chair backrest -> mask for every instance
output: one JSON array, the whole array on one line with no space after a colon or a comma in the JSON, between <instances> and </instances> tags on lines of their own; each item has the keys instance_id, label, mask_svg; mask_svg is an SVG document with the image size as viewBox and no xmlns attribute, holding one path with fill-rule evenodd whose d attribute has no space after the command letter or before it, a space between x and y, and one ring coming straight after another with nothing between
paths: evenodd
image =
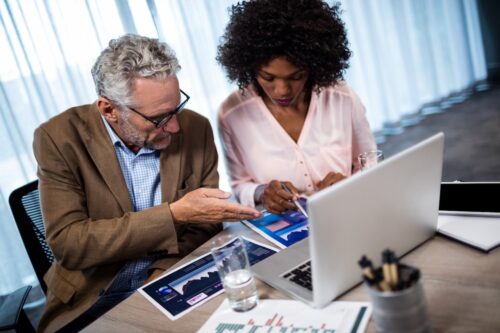
<instances>
[{"instance_id":1,"label":"chair backrest","mask_svg":"<svg viewBox=\"0 0 500 333\"><path fill-rule=\"evenodd\" d=\"M46 241L45 234L45 227L41 211L38 184L38 179L13 191L9 197L9 203L12 211L22 239L33 266L41 287L46 294L47 287L43 280L43 276L48 270L54 260L53 254Z\"/></svg>"}]
</instances>

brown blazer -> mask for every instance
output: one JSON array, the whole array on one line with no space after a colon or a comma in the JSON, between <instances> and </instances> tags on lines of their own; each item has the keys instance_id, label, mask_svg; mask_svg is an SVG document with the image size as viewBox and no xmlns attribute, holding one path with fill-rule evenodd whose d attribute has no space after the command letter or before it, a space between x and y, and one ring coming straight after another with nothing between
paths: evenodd
<instances>
[{"instance_id":1,"label":"brown blazer","mask_svg":"<svg viewBox=\"0 0 500 333\"><path fill-rule=\"evenodd\" d=\"M162 204L140 212L133 212L129 195L114 148L96 106L92 104L72 108L43 124L35 131L33 148L38 164L39 186L47 239L56 259L44 278L48 287L46 308L39 325L39 331L54 331L66 325L90 307L110 284L127 260L154 254L163 254L162 258L155 262L151 268L167 268L219 231L221 225L199 224L178 225L174 223L168 203L175 201L191 190L201 187L218 187L217 156L211 127L207 119L189 110L185 110L177 116L182 131L173 135L171 143L160 155Z\"/></svg>"}]
</instances>

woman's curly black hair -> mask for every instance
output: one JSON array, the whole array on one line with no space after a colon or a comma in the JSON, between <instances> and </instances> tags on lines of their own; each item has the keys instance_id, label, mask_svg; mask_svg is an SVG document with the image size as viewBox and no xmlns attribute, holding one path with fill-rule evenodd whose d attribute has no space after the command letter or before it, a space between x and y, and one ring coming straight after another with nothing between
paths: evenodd
<instances>
[{"instance_id":1,"label":"woman's curly black hair","mask_svg":"<svg viewBox=\"0 0 500 333\"><path fill-rule=\"evenodd\" d=\"M348 45L345 28L340 16L340 6L337 2L331 6L323 1L319 0L252 0L240 2L232 6L230 20L218 48L217 61L226 69L229 80L236 82L241 90L255 81L256 74L261 66L278 57L283 56L290 62L299 68L309 72L308 88L315 86L319 88L332 85L343 78L344 71L348 68L348 60L351 54Z\"/></svg>"}]
</instances>

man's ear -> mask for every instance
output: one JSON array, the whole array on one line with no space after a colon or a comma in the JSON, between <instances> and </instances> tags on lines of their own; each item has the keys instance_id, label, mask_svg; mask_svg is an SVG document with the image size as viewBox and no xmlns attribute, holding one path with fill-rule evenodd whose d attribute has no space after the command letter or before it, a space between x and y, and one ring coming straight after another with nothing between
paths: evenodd
<instances>
[{"instance_id":1,"label":"man's ear","mask_svg":"<svg viewBox=\"0 0 500 333\"><path fill-rule=\"evenodd\" d=\"M116 108L110 101L105 98L101 97L99 97L96 102L97 107L101 115L109 122L116 122L117 120L117 112L118 112Z\"/></svg>"}]
</instances>

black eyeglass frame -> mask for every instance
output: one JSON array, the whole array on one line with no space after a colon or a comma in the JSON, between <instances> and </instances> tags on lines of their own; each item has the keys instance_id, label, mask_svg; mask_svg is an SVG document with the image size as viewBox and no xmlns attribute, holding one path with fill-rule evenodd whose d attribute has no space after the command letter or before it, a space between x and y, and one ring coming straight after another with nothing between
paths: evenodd
<instances>
[{"instance_id":1,"label":"black eyeglass frame","mask_svg":"<svg viewBox=\"0 0 500 333\"><path fill-rule=\"evenodd\" d=\"M145 115L133 108L129 106L124 105L126 108L134 112L152 123L157 127L155 128L159 128L163 126L170 121L173 116L181 112L190 98L191 97L187 94L181 89L180 88L180 93L184 95L186 99L179 104L174 110L167 113L166 114L161 120L157 120L152 118Z\"/></svg>"}]
</instances>

